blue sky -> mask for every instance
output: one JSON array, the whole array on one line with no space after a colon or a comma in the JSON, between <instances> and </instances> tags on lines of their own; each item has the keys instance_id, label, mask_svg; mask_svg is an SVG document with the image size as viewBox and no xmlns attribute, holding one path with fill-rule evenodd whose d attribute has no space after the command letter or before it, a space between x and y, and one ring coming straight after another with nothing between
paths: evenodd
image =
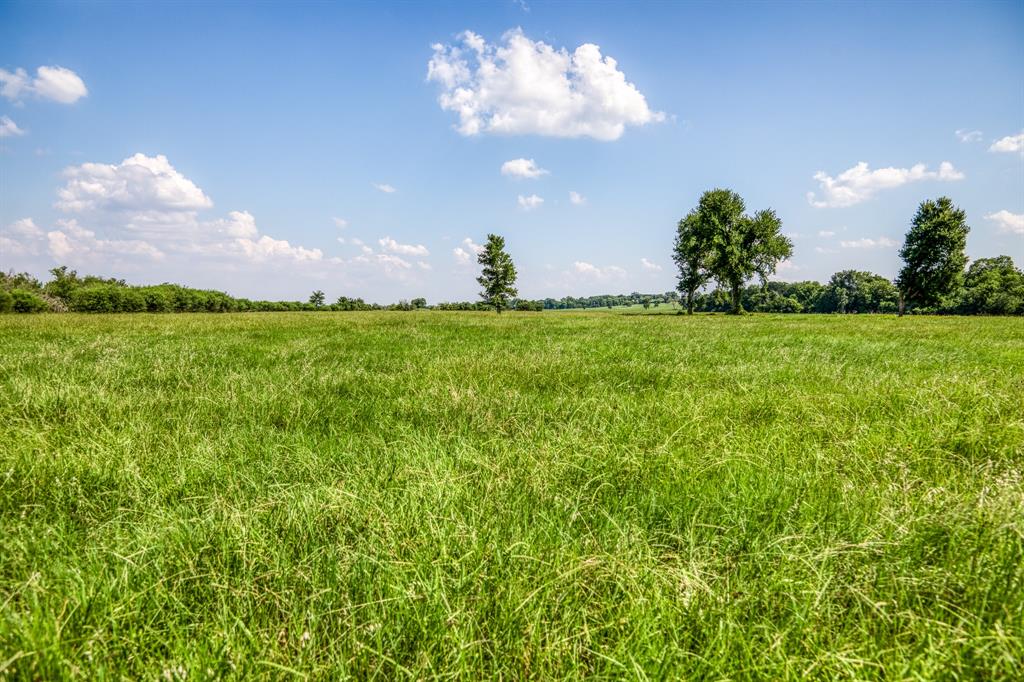
<instances>
[{"instance_id":1,"label":"blue sky","mask_svg":"<svg viewBox=\"0 0 1024 682\"><path fill-rule=\"evenodd\" d=\"M527 3L480 4L0 4L0 267L43 273L57 262L142 283L169 280L263 298L305 298L312 289L384 302L423 295L432 301L473 299L476 291L473 249L490 231L503 234L520 271L519 292L527 297L670 290L676 285L670 253L675 224L709 187L728 187L742 194L750 210L774 207L796 247L778 278L824 280L841 268L867 269L891 277L898 267L898 247L919 201L946 194L967 211L972 230L967 249L972 258L1007 254L1024 263L1024 5L1017 3L866 4Z\"/></svg>"}]
</instances>

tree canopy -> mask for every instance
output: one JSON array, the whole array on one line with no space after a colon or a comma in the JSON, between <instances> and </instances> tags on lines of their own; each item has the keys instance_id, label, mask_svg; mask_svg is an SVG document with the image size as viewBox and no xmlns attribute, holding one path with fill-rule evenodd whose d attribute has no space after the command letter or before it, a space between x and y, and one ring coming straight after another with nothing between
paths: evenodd
<instances>
[{"instance_id":1,"label":"tree canopy","mask_svg":"<svg viewBox=\"0 0 1024 682\"><path fill-rule=\"evenodd\" d=\"M752 216L745 214L745 203L737 193L726 189L712 189L703 194L696 209L681 221L677 235L677 264L684 261L680 268L680 286L685 290L702 276L711 277L730 292L732 314L742 313L741 292L744 283L756 275L764 282L775 272L778 262L792 256L793 243L781 233L781 221L772 209L759 210Z\"/></svg>"},{"instance_id":2,"label":"tree canopy","mask_svg":"<svg viewBox=\"0 0 1024 682\"><path fill-rule=\"evenodd\" d=\"M960 285L967 260L965 251L966 239L970 229L966 222L965 212L955 206L948 197L941 197L937 200L925 200L920 204L899 254L905 263L895 282L900 292L900 311L902 315L905 303L913 303L922 306L937 306Z\"/></svg>"},{"instance_id":3,"label":"tree canopy","mask_svg":"<svg viewBox=\"0 0 1024 682\"><path fill-rule=\"evenodd\" d=\"M478 263L483 266L481 275L476 279L482 288L480 295L483 301L494 308L500 314L502 310L510 307L510 301L518 295L515 285L517 275L515 267L510 256L505 250L505 242L503 237L493 234L488 234L486 243L478 256Z\"/></svg>"}]
</instances>

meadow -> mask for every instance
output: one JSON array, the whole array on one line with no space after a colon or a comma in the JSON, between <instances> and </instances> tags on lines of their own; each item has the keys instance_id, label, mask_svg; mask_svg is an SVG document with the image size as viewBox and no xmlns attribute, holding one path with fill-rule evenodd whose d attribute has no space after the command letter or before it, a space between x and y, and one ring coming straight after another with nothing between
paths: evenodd
<instances>
[{"instance_id":1,"label":"meadow","mask_svg":"<svg viewBox=\"0 0 1024 682\"><path fill-rule=\"evenodd\" d=\"M0 327L0 676L15 679L457 678L462 679L1013 679L1024 662L1024 318L760 315L747 316L575 313L457 313L429 312L2 316Z\"/></svg>"}]
</instances>

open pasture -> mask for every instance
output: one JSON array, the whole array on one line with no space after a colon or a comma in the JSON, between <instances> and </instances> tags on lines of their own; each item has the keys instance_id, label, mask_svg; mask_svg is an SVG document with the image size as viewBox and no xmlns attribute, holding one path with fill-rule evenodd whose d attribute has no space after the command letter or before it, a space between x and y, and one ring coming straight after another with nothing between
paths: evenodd
<instances>
[{"instance_id":1,"label":"open pasture","mask_svg":"<svg viewBox=\"0 0 1024 682\"><path fill-rule=\"evenodd\" d=\"M0 324L0 678L179 679L323 677L382 678L952 678L1011 679L1024 664L1024 320L1009 318L610 315L598 313L433 313L4 316Z\"/></svg>"}]
</instances>

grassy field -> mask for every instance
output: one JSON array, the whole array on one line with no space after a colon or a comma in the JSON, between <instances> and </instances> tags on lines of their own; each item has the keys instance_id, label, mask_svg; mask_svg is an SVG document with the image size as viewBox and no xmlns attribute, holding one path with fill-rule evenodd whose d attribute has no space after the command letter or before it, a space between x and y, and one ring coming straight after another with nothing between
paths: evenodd
<instances>
[{"instance_id":1,"label":"grassy field","mask_svg":"<svg viewBox=\"0 0 1024 682\"><path fill-rule=\"evenodd\" d=\"M836 316L711 316L427 313L0 316L0 678L91 678L176 679L324 677L381 678L822 678L1011 679L1024 663L1024 327L1023 319Z\"/></svg>"}]
</instances>

